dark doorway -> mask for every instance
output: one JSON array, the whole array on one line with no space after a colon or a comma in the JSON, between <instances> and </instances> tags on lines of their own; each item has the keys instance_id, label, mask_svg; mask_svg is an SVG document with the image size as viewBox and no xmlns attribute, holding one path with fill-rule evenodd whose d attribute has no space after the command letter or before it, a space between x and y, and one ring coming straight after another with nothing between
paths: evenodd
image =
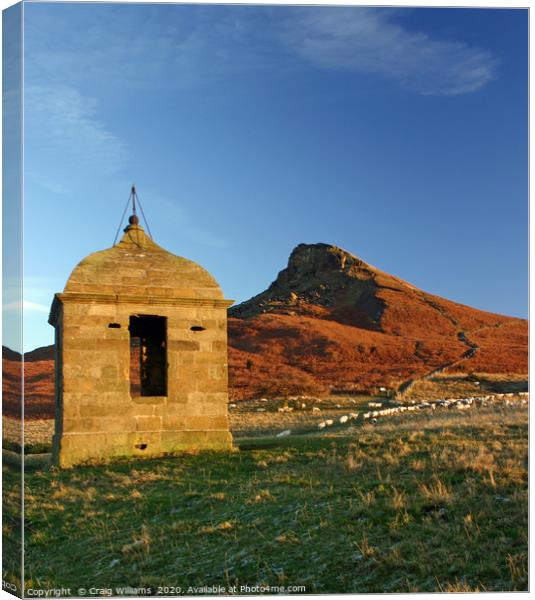
<instances>
[{"instance_id":1,"label":"dark doorway","mask_svg":"<svg viewBox=\"0 0 535 600\"><path fill-rule=\"evenodd\" d=\"M147 316L130 316L129 330L130 334L130 390L132 396L167 396L167 368L166 317Z\"/></svg>"}]
</instances>

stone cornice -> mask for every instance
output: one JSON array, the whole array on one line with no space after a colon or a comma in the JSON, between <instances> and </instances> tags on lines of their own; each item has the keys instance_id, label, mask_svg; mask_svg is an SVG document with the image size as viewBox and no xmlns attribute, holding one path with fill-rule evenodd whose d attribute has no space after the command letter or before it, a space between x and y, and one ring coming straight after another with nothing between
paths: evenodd
<instances>
[{"instance_id":1,"label":"stone cornice","mask_svg":"<svg viewBox=\"0 0 535 600\"><path fill-rule=\"evenodd\" d=\"M194 298L167 297L144 295L126 295L86 293L74 292L67 292L63 293L56 293L52 304L48 321L51 325L55 326L61 305L65 303L98 304L127 304L154 305L181 307L193 307L226 308L230 307L234 302L233 300L214 298Z\"/></svg>"}]
</instances>

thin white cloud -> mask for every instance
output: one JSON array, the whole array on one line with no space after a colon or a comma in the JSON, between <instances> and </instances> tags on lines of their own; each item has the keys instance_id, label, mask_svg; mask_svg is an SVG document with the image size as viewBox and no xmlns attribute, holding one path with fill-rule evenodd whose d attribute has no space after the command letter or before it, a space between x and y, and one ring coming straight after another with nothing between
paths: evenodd
<instances>
[{"instance_id":1,"label":"thin white cloud","mask_svg":"<svg viewBox=\"0 0 535 600\"><path fill-rule=\"evenodd\" d=\"M85 170L97 171L101 174L114 173L125 165L127 153L124 143L107 128L99 115L99 106L95 99L83 96L76 88L66 85L30 85L25 88L24 105L26 130L32 132L27 144L27 152L31 158L32 152L37 151L41 164L46 165L41 178L46 177L47 170L59 167L77 172ZM39 179L41 175L37 169L34 176Z\"/></svg>"},{"instance_id":2,"label":"thin white cloud","mask_svg":"<svg viewBox=\"0 0 535 600\"><path fill-rule=\"evenodd\" d=\"M25 275L23 293L24 297L28 298L32 298L34 303L50 307L55 293L63 290L66 279L55 276L46 277L38 276L29 276Z\"/></svg>"},{"instance_id":3,"label":"thin white cloud","mask_svg":"<svg viewBox=\"0 0 535 600\"><path fill-rule=\"evenodd\" d=\"M27 79L37 83L47 82L66 83L79 89L91 82L98 88L149 90L165 88L184 89L196 88L223 79L233 72L260 67L265 60L258 52L260 34L245 10L236 7L220 10L214 7L146 6L101 6L81 18L77 11L67 10L48 14L39 7L29 12L26 34L29 41L26 56ZM61 43L55 43L55 36L61 36ZM80 27L84 27L84 35L80 35Z\"/></svg>"},{"instance_id":4,"label":"thin white cloud","mask_svg":"<svg viewBox=\"0 0 535 600\"><path fill-rule=\"evenodd\" d=\"M240 7L218 8L200 7L193 11L174 10L164 14L155 6L140 29L137 11L107 8L92 11L85 35L81 36L77 27L69 26L68 12L46 15L41 9L28 23L27 80L25 91L26 160L33 168L26 173L30 181L57 196L66 194L65 171L72 177L116 175L128 162L128 149L104 118L108 100L103 92L113 88L119 96L137 88L156 88L160 86L193 87L262 69L281 70L299 69L304 61L321 68L378 74L416 93L454 96L478 90L495 77L498 61L489 51L473 47L459 41L438 40L425 33L410 31L395 21L400 11L391 9L299 7L244 8ZM213 245L226 244L193 227L188 231L192 237ZM61 34L61 43L51 43Z\"/></svg>"},{"instance_id":5,"label":"thin white cloud","mask_svg":"<svg viewBox=\"0 0 535 600\"><path fill-rule=\"evenodd\" d=\"M495 78L498 61L491 52L457 41L434 39L425 33L411 31L394 21L399 10L383 10L364 8L344 8L340 7L308 10L296 9L291 19L286 20L282 33L282 40L297 54L316 66L327 69L339 69L376 74L395 81L404 88L424 95L443 95L452 96L476 91Z\"/></svg>"},{"instance_id":6,"label":"thin white cloud","mask_svg":"<svg viewBox=\"0 0 535 600\"><path fill-rule=\"evenodd\" d=\"M22 302L14 302L8 303L3 306L3 311L21 311L21 309L25 312L33 312L50 313L50 306L26 300Z\"/></svg>"},{"instance_id":7,"label":"thin white cloud","mask_svg":"<svg viewBox=\"0 0 535 600\"><path fill-rule=\"evenodd\" d=\"M166 88L189 89L224 81L236 75L267 69L278 71L299 68L303 60L320 68L339 69L377 74L394 81L405 88L421 94L456 95L476 91L495 78L498 62L491 52L454 39L438 39L422 31L413 31L395 20L407 9L352 7L268 7L160 6L130 7L109 5L81 14L74 10L56 10L50 14L38 6L29 11L27 27L28 48L26 54L27 77L35 84L55 82L81 89L93 82L93 86L125 90ZM78 33L83 25L84 35ZM55 43L59 35L62 42Z\"/></svg>"}]
</instances>

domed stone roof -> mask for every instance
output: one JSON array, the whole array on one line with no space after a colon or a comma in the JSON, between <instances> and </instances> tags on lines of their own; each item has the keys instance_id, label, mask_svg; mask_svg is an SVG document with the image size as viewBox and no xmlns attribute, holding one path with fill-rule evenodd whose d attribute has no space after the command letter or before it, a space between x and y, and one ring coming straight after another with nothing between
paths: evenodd
<instances>
[{"instance_id":1,"label":"domed stone roof","mask_svg":"<svg viewBox=\"0 0 535 600\"><path fill-rule=\"evenodd\" d=\"M65 286L64 293L99 294L125 296L139 296L144 295L171 299L176 298L223 299L223 293L216 281L207 271L195 262L175 255L167 251L150 239L134 217L130 223L119 243L108 249L90 254L74 268Z\"/></svg>"}]
</instances>

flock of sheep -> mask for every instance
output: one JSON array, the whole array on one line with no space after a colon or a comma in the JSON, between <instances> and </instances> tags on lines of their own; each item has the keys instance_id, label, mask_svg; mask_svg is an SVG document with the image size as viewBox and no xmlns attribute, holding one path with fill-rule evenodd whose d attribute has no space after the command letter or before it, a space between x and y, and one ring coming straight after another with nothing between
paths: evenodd
<instances>
[{"instance_id":1,"label":"flock of sheep","mask_svg":"<svg viewBox=\"0 0 535 600\"><path fill-rule=\"evenodd\" d=\"M445 408L461 410L465 410L475 406L486 406L500 402L502 406L507 407L525 405L528 403L529 392L521 392L519 393L508 393L496 394L484 396L435 400L411 404L402 404L386 408L382 408L383 404L379 402L370 402L367 407L381 409L366 412L362 414L363 421L377 422L377 418L407 412L411 412L423 410L435 410L438 408ZM360 412L351 412L348 414L342 415L336 419L326 419L317 424L317 429L322 430L335 424L335 423L344 424L356 420L359 416ZM285 430L277 434L277 437L284 437L291 434L291 430Z\"/></svg>"}]
</instances>

